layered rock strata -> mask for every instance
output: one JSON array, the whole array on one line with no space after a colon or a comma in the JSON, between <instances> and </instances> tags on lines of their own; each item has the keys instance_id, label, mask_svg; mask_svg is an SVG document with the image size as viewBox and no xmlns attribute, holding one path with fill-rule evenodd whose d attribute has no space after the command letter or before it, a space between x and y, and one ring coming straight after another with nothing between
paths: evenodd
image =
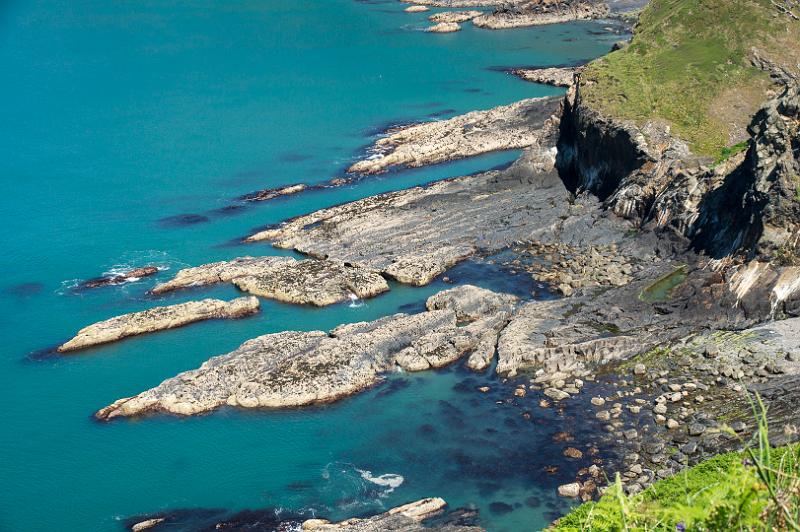
<instances>
[{"instance_id":1,"label":"layered rock strata","mask_svg":"<svg viewBox=\"0 0 800 532\"><path fill-rule=\"evenodd\" d=\"M291 331L265 335L248 341L231 353L210 359L197 369L182 373L134 397L121 399L96 413L98 419L104 420L159 411L182 415L192 415L226 406L249 408L281 408L331 402L366 389L380 382L384 373L397 370L418 371L442 367L479 348L488 351L491 343L491 354L481 353L481 359L493 355L497 334L507 321L508 313L497 306L500 301L507 302L509 298L486 294L487 302L476 301L476 292L470 291L466 302L456 293L434 305L443 308L414 315L398 314L373 321L342 325L327 333L320 331L301 332ZM456 308L499 310L478 318L465 326L458 326Z\"/></svg>"},{"instance_id":2,"label":"layered rock strata","mask_svg":"<svg viewBox=\"0 0 800 532\"><path fill-rule=\"evenodd\" d=\"M559 98L533 98L483 111L476 111L444 120L403 127L389 132L387 136L378 140L373 147L371 156L352 165L347 171L367 175L382 172L394 166L418 167L482 154L494 151L525 148L539 142L543 125L559 106Z\"/></svg>"},{"instance_id":3,"label":"layered rock strata","mask_svg":"<svg viewBox=\"0 0 800 532\"><path fill-rule=\"evenodd\" d=\"M241 297L228 302L215 299L208 299L155 308L114 317L88 326L80 330L75 337L58 347L58 352L65 353L116 341L127 337L179 327L195 322L212 319L231 319L244 317L259 312L259 300L255 297Z\"/></svg>"},{"instance_id":4,"label":"layered rock strata","mask_svg":"<svg viewBox=\"0 0 800 532\"><path fill-rule=\"evenodd\" d=\"M481 250L485 252L503 249L517 241L556 238L562 225L558 222L570 214L569 195L557 175L551 171L554 153L548 145L529 149L510 169L443 181L427 186L379 195L296 218L271 229L249 236L248 241L272 241L276 247L296 250L314 257L325 257L379 271L401 282L416 285L426 284L455 264ZM579 238L580 230L567 229Z\"/></svg>"},{"instance_id":5,"label":"layered rock strata","mask_svg":"<svg viewBox=\"0 0 800 532\"><path fill-rule=\"evenodd\" d=\"M290 303L324 306L347 300L352 297L369 298L389 290L386 280L376 271L333 260L296 260L290 257L243 257L227 261L223 261L180 270L172 280L158 285L151 291L156 295L178 289L221 283L232 283L240 289L256 295Z\"/></svg>"}]
</instances>

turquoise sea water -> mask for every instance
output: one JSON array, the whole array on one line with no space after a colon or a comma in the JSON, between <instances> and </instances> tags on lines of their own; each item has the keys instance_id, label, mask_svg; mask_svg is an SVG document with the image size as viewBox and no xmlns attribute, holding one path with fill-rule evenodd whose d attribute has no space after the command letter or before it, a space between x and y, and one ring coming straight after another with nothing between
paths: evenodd
<instances>
[{"instance_id":1,"label":"turquoise sea water","mask_svg":"<svg viewBox=\"0 0 800 532\"><path fill-rule=\"evenodd\" d=\"M29 353L56 345L87 324L124 312L205 296L235 297L235 289L224 287L154 299L144 294L156 280L75 293L75 283L120 268L156 264L170 269L157 277L163 281L181 267L248 254L279 253L266 245L236 245L231 242L260 226L336 203L509 163L516 153L500 153L431 168L390 173L341 188L304 194L235 211L219 211L245 192L298 182L317 183L339 176L386 125L451 115L559 91L523 82L489 67L572 63L598 56L619 38L596 22L497 32L473 29L447 35L423 34L426 14L406 14L401 3L342 0L193 1L7 0L0 4L0 219L2 226L0 297L0 391L0 530L120 530L127 516L184 508L262 508L311 509L334 519L377 510L425 496L442 496L453 506L476 506L489 530L536 530L564 507L551 496L557 480L541 473L553 429L545 413L523 402L495 404L510 394L492 375L474 376L454 367L443 372L391 377L387 385L326 408L280 412L223 411L191 419L159 417L105 424L92 421L91 413L120 397L132 395L257 335L288 329L327 329L344 322L371 319L403 309L414 311L427 296L443 288L441 281L424 288L394 286L391 292L354 309L346 305L314 310L264 301L262 314L245 320L202 323L61 358L30 357ZM456 280L527 290L525 282L502 278L498 271L466 265L450 275ZM367 480L388 473L404 477L396 488ZM184 225L169 221L189 213L198 223ZM494 387L490 395L473 392L483 382ZM535 415L531 422L520 417L528 406Z\"/></svg>"}]
</instances>

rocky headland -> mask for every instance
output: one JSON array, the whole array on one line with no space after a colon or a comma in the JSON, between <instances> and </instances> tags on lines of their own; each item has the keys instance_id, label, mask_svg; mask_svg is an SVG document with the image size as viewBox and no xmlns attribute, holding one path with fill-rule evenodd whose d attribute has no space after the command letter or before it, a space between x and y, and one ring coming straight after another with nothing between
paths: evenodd
<instances>
[{"instance_id":1,"label":"rocky headland","mask_svg":"<svg viewBox=\"0 0 800 532\"><path fill-rule=\"evenodd\" d=\"M242 257L180 270L173 279L153 287L152 294L161 294L175 290L221 283L230 283L242 290L255 295L289 303L325 306L355 298L363 299L373 297L390 289L386 281L377 271L340 261L307 259L298 261L290 257L272 257Z\"/></svg>"},{"instance_id":2,"label":"rocky headland","mask_svg":"<svg viewBox=\"0 0 800 532\"><path fill-rule=\"evenodd\" d=\"M236 319L257 313L259 309L259 300L254 297L241 297L228 302L215 299L207 299L150 309L114 317L88 326L80 330L75 337L58 347L57 351L61 353L71 352L137 335L180 327L195 322L212 319Z\"/></svg>"},{"instance_id":3,"label":"rocky headland","mask_svg":"<svg viewBox=\"0 0 800 532\"><path fill-rule=\"evenodd\" d=\"M533 98L483 111L475 111L449 119L403 127L387 132L387 136L380 138L370 151L373 155L352 165L347 172L363 174L373 174L385 171L394 166L418 167L468 157L499 150L518 149L533 145L539 141L543 124L560 104L557 98Z\"/></svg>"}]
</instances>

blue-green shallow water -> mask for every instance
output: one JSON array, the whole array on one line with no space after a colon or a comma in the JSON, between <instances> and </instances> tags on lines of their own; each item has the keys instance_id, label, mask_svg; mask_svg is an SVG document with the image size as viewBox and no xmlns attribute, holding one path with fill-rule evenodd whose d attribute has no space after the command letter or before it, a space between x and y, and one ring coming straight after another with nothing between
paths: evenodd
<instances>
[{"instance_id":1,"label":"blue-green shallow water","mask_svg":"<svg viewBox=\"0 0 800 532\"><path fill-rule=\"evenodd\" d=\"M253 206L228 217L213 212L246 192L297 182L318 183L340 175L384 125L496 106L526 97L556 94L556 90L522 82L487 67L502 65L547 65L582 61L605 52L618 37L591 23L497 32L477 30L467 25L457 35L422 34L426 14L409 15L398 2L364 3L349 0L204 2L8 0L0 4L0 219L2 226L0 333L4 340L0 365L0 478L0 530L118 530L125 516L177 508L314 508L328 516L343 517L432 495L443 496L454 506L476 504L489 530L524 530L540 528L551 508L524 505L531 495L550 502L553 479L540 477L550 431L502 410L492 397L452 389L466 378L499 386L491 376L474 377L457 370L408 376L408 386L384 386L331 407L289 412L222 412L191 419L160 417L101 425L90 419L92 412L118 398L134 394L259 334L287 329L326 329L343 322L371 319L402 309L416 309L426 296L445 287L441 282L419 289L399 286L359 308L308 309L265 302L260 316L238 321L211 322L131 340L68 357L29 360L29 353L58 344L86 324L120 313L203 296L235 297L235 290L223 287L153 300L144 293L156 280L74 294L71 285L115 268L156 264L171 268L158 276L163 281L179 267L248 254L277 253L269 247L229 244L257 227L335 203L508 163L516 154L501 153L426 169L393 173L347 186ZM406 480L392 492L358 477L353 468L402 475ZM465 266L451 277L496 286L497 275ZM207 217L206 223L175 227L158 220L191 213ZM492 500L522 505L508 514L489 510Z\"/></svg>"}]
</instances>

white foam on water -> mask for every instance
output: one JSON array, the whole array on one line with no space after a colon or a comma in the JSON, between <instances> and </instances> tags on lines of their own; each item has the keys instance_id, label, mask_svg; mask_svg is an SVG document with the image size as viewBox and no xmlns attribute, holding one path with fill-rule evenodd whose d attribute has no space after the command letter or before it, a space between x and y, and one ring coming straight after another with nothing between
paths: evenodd
<instances>
[{"instance_id":1,"label":"white foam on water","mask_svg":"<svg viewBox=\"0 0 800 532\"><path fill-rule=\"evenodd\" d=\"M361 476L365 480L374 484L388 488L385 492L386 495L392 492L404 482L404 478L402 475L389 473L377 476L372 475L371 471L363 470L356 468L356 470Z\"/></svg>"},{"instance_id":2,"label":"white foam on water","mask_svg":"<svg viewBox=\"0 0 800 532\"><path fill-rule=\"evenodd\" d=\"M361 300L354 294L350 293L348 296L350 300L349 308L358 308L363 307L365 303Z\"/></svg>"}]
</instances>

